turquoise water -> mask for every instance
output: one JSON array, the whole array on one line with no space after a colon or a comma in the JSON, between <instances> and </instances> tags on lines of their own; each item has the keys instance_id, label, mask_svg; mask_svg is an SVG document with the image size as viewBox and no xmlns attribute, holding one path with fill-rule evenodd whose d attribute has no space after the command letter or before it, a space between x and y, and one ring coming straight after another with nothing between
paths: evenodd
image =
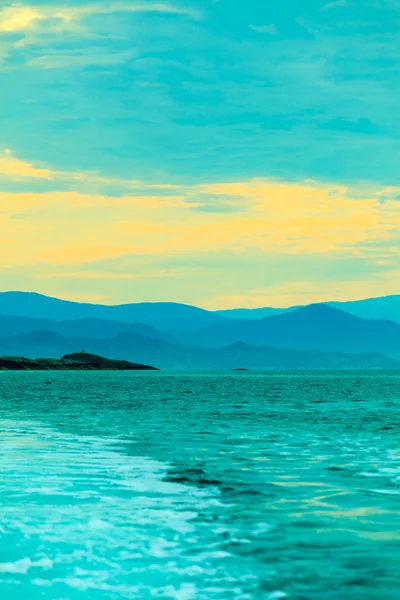
<instances>
[{"instance_id":1,"label":"turquoise water","mask_svg":"<svg viewBox=\"0 0 400 600\"><path fill-rule=\"evenodd\" d=\"M400 571L400 456L399 433L400 373L252 373L248 372L196 374L162 373L4 373L0 374L0 596L2 600L174 599L181 600L297 599L308 600L391 600L399 597Z\"/></svg>"}]
</instances>

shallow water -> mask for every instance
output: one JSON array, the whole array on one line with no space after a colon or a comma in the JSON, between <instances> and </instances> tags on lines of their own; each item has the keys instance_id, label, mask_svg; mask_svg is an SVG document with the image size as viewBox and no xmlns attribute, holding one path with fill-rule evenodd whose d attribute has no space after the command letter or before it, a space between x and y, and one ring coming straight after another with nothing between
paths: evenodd
<instances>
[{"instance_id":1,"label":"shallow water","mask_svg":"<svg viewBox=\"0 0 400 600\"><path fill-rule=\"evenodd\" d=\"M398 598L400 579L400 454L399 435L400 373L129 373L4 373L0 374L0 595L3 600L165 598L181 600L251 599L386 600Z\"/></svg>"}]
</instances>

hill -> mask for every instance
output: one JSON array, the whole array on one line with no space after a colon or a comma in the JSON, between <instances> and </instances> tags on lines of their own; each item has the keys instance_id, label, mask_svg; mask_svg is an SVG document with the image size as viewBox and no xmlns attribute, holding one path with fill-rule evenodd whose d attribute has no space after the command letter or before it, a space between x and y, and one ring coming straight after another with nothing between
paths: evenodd
<instances>
[{"instance_id":1,"label":"hill","mask_svg":"<svg viewBox=\"0 0 400 600\"><path fill-rule=\"evenodd\" d=\"M195 334L196 343L205 347L212 346L216 347L240 341L259 346L270 345L279 348L291 348L301 350L314 349L326 351L340 351L350 353L355 353L375 351L383 353L394 358L400 358L400 325L392 321L386 320L368 320L359 318L324 304L316 304L294 310L280 315L267 317L258 321L250 320L230 320L212 327L204 328ZM190 343L191 335L186 335L186 343Z\"/></svg>"},{"instance_id":2,"label":"hill","mask_svg":"<svg viewBox=\"0 0 400 600\"><path fill-rule=\"evenodd\" d=\"M400 324L400 295L391 295L382 297L370 298L353 301L336 302L332 301L324 303L329 306L340 309L360 318L377 320L382 319L388 319L396 322ZM252 319L259 320L269 316L292 312L301 306L292 306L287 308L279 308L265 307L250 309L252 308L238 308L227 310L219 310L215 312L224 318L237 319Z\"/></svg>"},{"instance_id":3,"label":"hill","mask_svg":"<svg viewBox=\"0 0 400 600\"><path fill-rule=\"evenodd\" d=\"M259 320L268 316L273 316L292 311L299 307L282 308L264 307L259 308L236 308L232 309L220 310L214 311L222 317L232 319L244 319Z\"/></svg>"},{"instance_id":4,"label":"hill","mask_svg":"<svg viewBox=\"0 0 400 600\"><path fill-rule=\"evenodd\" d=\"M144 345L148 347L152 340L168 343L171 347L218 348L242 341L251 346L270 346L280 349L335 351L354 354L376 352L395 358L400 358L400 324L386 319L364 319L327 304L317 304L285 310L268 308L259 310L274 311L272 315L256 319L230 318L188 305L168 303L148 303L108 306L76 303L23 292L0 293L0 309L17 312L28 311L29 315L0 314L0 338L8 338L7 347L18 349L23 340L23 347L39 355L47 348L52 356L58 347L57 338L50 333L61 336L66 351L72 350L75 342L68 346L69 341L82 339L82 343L86 344L85 340L113 340L131 334L145 340ZM71 316L79 313L112 314L117 320L96 316L59 320L55 318L67 315ZM381 302L392 303L395 311L397 297L374 299L375 304L381 306ZM353 303L356 307L363 306L370 301ZM187 364L178 357L177 364ZM125 320L129 316L135 317L134 321Z\"/></svg>"},{"instance_id":5,"label":"hill","mask_svg":"<svg viewBox=\"0 0 400 600\"><path fill-rule=\"evenodd\" d=\"M42 331L0 339L0 355L21 355L34 359L38 356L51 356L59 358L79 348L91 354L96 354L110 358L154 365L159 368L172 369L229 369L242 368L265 369L287 369L291 370L306 369L400 369L400 363L378 353L370 353L348 354L340 352L325 352L317 350L305 350L279 349L271 347L258 347L240 342L220 348L208 349L197 348L174 344L130 333L124 333L112 338L99 339L77 338L65 338L53 332Z\"/></svg>"},{"instance_id":6,"label":"hill","mask_svg":"<svg viewBox=\"0 0 400 600\"><path fill-rule=\"evenodd\" d=\"M330 306L344 310L355 316L366 319L389 319L400 324L400 295L393 295L389 296L379 297L354 301L342 302L329 302Z\"/></svg>"},{"instance_id":7,"label":"hill","mask_svg":"<svg viewBox=\"0 0 400 600\"><path fill-rule=\"evenodd\" d=\"M164 331L180 331L195 330L202 326L223 321L222 317L213 312L185 304L161 302L149 303L136 303L111 306L95 304L71 302L34 293L22 292L2 292L0 296L0 314L51 320L56 321L76 320L89 318L127 323L139 322Z\"/></svg>"},{"instance_id":8,"label":"hill","mask_svg":"<svg viewBox=\"0 0 400 600\"><path fill-rule=\"evenodd\" d=\"M157 339L174 342L173 336L148 325L139 322L127 323L91 318L62 321L55 321L37 318L6 315L0 314L0 337L4 337L37 331L44 330L55 332L67 337L72 337L78 335L90 338L98 338L111 337L124 332L131 332Z\"/></svg>"}]
</instances>

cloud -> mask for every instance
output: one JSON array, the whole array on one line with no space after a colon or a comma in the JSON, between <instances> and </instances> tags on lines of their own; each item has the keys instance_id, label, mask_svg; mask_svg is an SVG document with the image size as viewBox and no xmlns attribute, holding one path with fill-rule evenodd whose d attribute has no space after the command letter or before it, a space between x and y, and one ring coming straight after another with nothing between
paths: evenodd
<instances>
[{"instance_id":1,"label":"cloud","mask_svg":"<svg viewBox=\"0 0 400 600\"><path fill-rule=\"evenodd\" d=\"M44 293L63 295L77 294L81 299L90 294L98 294L107 302L142 300L179 300L215 307L242 305L282 304L371 295L376 291L389 293L399 284L398 257L400 250L400 214L397 197L400 191L396 186L366 186L352 187L308 181L294 183L261 179L189 185L139 183L122 197L72 191L57 191L58 179L50 179L55 190L44 193L0 193L0 273L3 286L38 290ZM224 205L241 206L242 212L206 212L195 210L206 203L207 196L217 203L220 198Z\"/></svg>"},{"instance_id":2,"label":"cloud","mask_svg":"<svg viewBox=\"0 0 400 600\"><path fill-rule=\"evenodd\" d=\"M66 28L73 27L74 23L93 15L99 15L103 14L144 12L163 13L189 16L194 17L198 15L197 11L192 10L184 7L180 7L162 3L153 3L112 2L106 3L89 4L82 6L59 6L55 5L36 7L22 4L10 6L7 6L0 10L0 32L8 33L13 32L30 30L46 22L53 22L56 28L61 26Z\"/></svg>"},{"instance_id":3,"label":"cloud","mask_svg":"<svg viewBox=\"0 0 400 600\"><path fill-rule=\"evenodd\" d=\"M293 178L311 176L317 179L396 181L399 138L397 119L397 41L393 17L370 7L351 6L351 19L342 19L340 11L320 12L312 1L286 7L284 16L276 4L266 15L251 9L246 22L238 5L226 21L227 2L208 3L207 19L172 18L166 12L155 14L103 13L134 4L138 10L143 3L70 0L66 2L25 0L47 19L36 19L28 29L20 29L18 35L1 36L7 49L0 70L3 112L17 115L2 126L2 137L6 145L26 148L41 138L41 155L48 160L62 138L63 150L58 157L60 169L63 161L89 169L94 165L127 175L132 168L145 177L159 171L175 177L224 179L266 176ZM188 3L166 0L162 6L201 8L199 0ZM250 27L270 29L275 22L280 27L276 35L253 31ZM312 36L294 20L300 15L310 25ZM240 41L232 22L240 22ZM57 34L63 26L67 35Z\"/></svg>"},{"instance_id":4,"label":"cloud","mask_svg":"<svg viewBox=\"0 0 400 600\"><path fill-rule=\"evenodd\" d=\"M50 169L36 167L31 163L23 161L13 156L11 150L5 148L0 154L0 177L5 177L13 180L30 179L43 179L48 180L53 178L54 174Z\"/></svg>"},{"instance_id":5,"label":"cloud","mask_svg":"<svg viewBox=\"0 0 400 600\"><path fill-rule=\"evenodd\" d=\"M42 12L32 7L19 5L21 6L7 6L0 10L0 31L8 33L9 32L13 32L30 28L35 22L46 18L45 13Z\"/></svg>"},{"instance_id":6,"label":"cloud","mask_svg":"<svg viewBox=\"0 0 400 600\"><path fill-rule=\"evenodd\" d=\"M324 11L328 11L333 9L345 6L348 6L348 4L347 0L335 0L337 1L330 2L324 5L320 10Z\"/></svg>"},{"instance_id":7,"label":"cloud","mask_svg":"<svg viewBox=\"0 0 400 600\"><path fill-rule=\"evenodd\" d=\"M23 220L24 212L41 215L41 222L52 228L59 215L84 224L88 212L95 208L99 211L98 222L107 227L110 248L121 236L135 239L134 245L127 239L123 250L151 253L164 252L182 252L186 249L201 253L204 249L204 238L208 241L207 248L216 251L226 248L243 251L256 249L261 252L270 251L278 246L283 253L370 252L368 245L379 239L385 243L396 235L400 227L400 212L398 208L399 186L325 184L313 181L288 182L260 179L228 182L187 185L114 178L95 171L59 171L43 165L17 158L9 149L0 152L0 181L16 189L2 196L13 199L9 203L0 199L0 214L18 214L18 220ZM18 187L26 182L40 186L36 192L18 191ZM119 195L104 193L111 187L119 190ZM53 216L48 222L44 215L48 213ZM100 238L105 240L105 234L101 230ZM90 219L96 222L91 212ZM41 191L45 184L47 191Z\"/></svg>"},{"instance_id":8,"label":"cloud","mask_svg":"<svg viewBox=\"0 0 400 600\"><path fill-rule=\"evenodd\" d=\"M132 59L132 53L128 51L117 53L101 53L97 54L91 53L84 55L77 53L64 53L45 55L30 59L26 63L27 66L48 69L76 68L90 66L102 65L102 66L123 64Z\"/></svg>"},{"instance_id":9,"label":"cloud","mask_svg":"<svg viewBox=\"0 0 400 600\"><path fill-rule=\"evenodd\" d=\"M398 294L400 279L400 270L393 270L389 282L386 278L386 274L370 275L360 274L351 281L346 281L340 286L336 280L330 281L317 280L311 275L305 280L294 278L293 280L267 286L263 288L245 290L246 294L227 294L213 300L209 308L234 308L241 307L256 308L268 305L276 307L286 307L321 302L358 300L362 298L378 297L382 295L382 285L386 294Z\"/></svg>"},{"instance_id":10,"label":"cloud","mask_svg":"<svg viewBox=\"0 0 400 600\"><path fill-rule=\"evenodd\" d=\"M11 182L20 182L26 180L47 181L56 190L61 183L76 184L83 186L87 184L96 184L103 187L110 186L118 186L127 189L137 186L139 182L135 180L128 180L109 177L106 177L95 171L59 171L36 165L33 163L19 159L14 155L10 149L4 149L0 154L0 180Z\"/></svg>"},{"instance_id":11,"label":"cloud","mask_svg":"<svg viewBox=\"0 0 400 600\"><path fill-rule=\"evenodd\" d=\"M39 276L40 279L47 279L57 277L57 278L78 279L118 280L147 279L169 278L190 272L188 269L158 269L146 270L134 273L105 271L100 269L92 271L88 270L78 271L67 271L44 273Z\"/></svg>"},{"instance_id":12,"label":"cloud","mask_svg":"<svg viewBox=\"0 0 400 600\"><path fill-rule=\"evenodd\" d=\"M258 180L240 182L196 185L183 187L179 196L158 196L154 189L153 196L143 195L139 186L137 192L119 198L73 192L21 193L0 194L0 214L4 217L10 216L7 222L8 233L13 232L13 240L18 240L18 232L24 233L18 245L24 261L42 261L44 255L50 256L53 263L81 263L130 254L152 256L180 256L227 252L242 256L249 255L258 256L260 261L269 254L278 252L282 255L310 255L343 256L354 255L382 260L391 259L399 249L400 214L395 196L400 192L396 187L370 190L368 195L340 186L319 184L314 182L290 183ZM197 202L203 204L206 195L214 198L222 197L224 202L243 203L243 212L200 212L195 210ZM42 232L33 252L28 238L36 239L38 229ZM28 215L29 219L12 219L12 214Z\"/></svg>"},{"instance_id":13,"label":"cloud","mask_svg":"<svg viewBox=\"0 0 400 600\"><path fill-rule=\"evenodd\" d=\"M375 123L371 122L371 120L366 118L362 118L353 121L340 118L337 118L320 124L320 128L329 130L334 131L339 131L360 134L365 134L369 135L382 132L384 128L381 127Z\"/></svg>"},{"instance_id":14,"label":"cloud","mask_svg":"<svg viewBox=\"0 0 400 600\"><path fill-rule=\"evenodd\" d=\"M269 289L303 298L300 283L316 295L317 274L319 289L332 290L333 270L338 290L354 293L347 275L351 266L351 282L379 280L380 289L393 289L391 274L399 251L398 182L399 131L398 118L398 51L395 1L356 3L327 12L320 9L324 2L272 3L266 13L259 2L244 9L240 3L169 0L7 0L0 3L0 79L2 124L0 144L16 152L0 152L0 273L2 285L88 295L95 292L108 300L155 299L168 294L171 299L214 302L217 297L241 297L256 289L264 299ZM166 268L175 274L166 285L145 277L144 272L161 273ZM74 273L96 273L104 276L87 284L84 275L74 284ZM58 285L52 283L58 272L63 274ZM111 277L119 272L133 277Z\"/></svg>"},{"instance_id":15,"label":"cloud","mask_svg":"<svg viewBox=\"0 0 400 600\"><path fill-rule=\"evenodd\" d=\"M270 24L268 25L258 25L260 26L254 25L250 25L249 28L259 33L266 33L271 35L275 35L278 29L274 24Z\"/></svg>"}]
</instances>

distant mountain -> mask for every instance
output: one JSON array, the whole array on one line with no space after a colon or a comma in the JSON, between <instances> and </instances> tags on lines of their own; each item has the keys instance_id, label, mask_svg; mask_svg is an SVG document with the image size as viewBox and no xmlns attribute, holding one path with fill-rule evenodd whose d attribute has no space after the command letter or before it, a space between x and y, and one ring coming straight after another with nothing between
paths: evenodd
<instances>
[{"instance_id":1,"label":"distant mountain","mask_svg":"<svg viewBox=\"0 0 400 600\"><path fill-rule=\"evenodd\" d=\"M45 329L51 330L53 323L56 327L56 323L46 319L33 318L24 316L12 316L0 314L0 337L10 336Z\"/></svg>"},{"instance_id":2,"label":"distant mountain","mask_svg":"<svg viewBox=\"0 0 400 600\"><path fill-rule=\"evenodd\" d=\"M152 303L142 303L118 305L112 306L73 302L49 297L34 293L20 292L2 292L0 296L0 314L28 317L58 321L84 319L91 318L129 323L139 322L167 332L195 330L202 326L214 323L220 322L224 319L216 313L185 304L160 302Z\"/></svg>"},{"instance_id":3,"label":"distant mountain","mask_svg":"<svg viewBox=\"0 0 400 600\"><path fill-rule=\"evenodd\" d=\"M347 311L355 311L373 314L380 311L395 315L400 301L400 296L394 296L340 304L349 310L343 311L328 304L318 304L288 309L276 309L268 308L252 311L248 309L236 309L253 318L227 318L228 311L212 312L188 305L169 303L145 303L110 306L76 303L23 292L0 292L0 337L8 337L40 331L53 332L68 340L75 338L94 339L114 339L121 335L131 334L168 343L175 347L181 345L193 348L216 348L240 342L255 346L269 346L282 349L333 351L348 353L378 352L394 358L400 358L400 324L386 319L365 319L356 316ZM273 310L273 315L255 319L254 314L259 315Z\"/></svg>"},{"instance_id":4,"label":"distant mountain","mask_svg":"<svg viewBox=\"0 0 400 600\"><path fill-rule=\"evenodd\" d=\"M225 310L209 311L193 306L177 303L157 302L135 303L111 306L105 305L73 302L50 297L35 293L17 292L0 292L0 314L35 318L56 321L66 321L88 319L128 323L139 322L169 333L192 331L217 323L222 323L228 319L243 320L260 320L270 316L276 316L297 310L301 306L293 306L286 308L265 307L252 309L242 308ZM325 302L329 306L340 309L360 318L371 319L389 319L400 324L400 295L389 296L345 302Z\"/></svg>"},{"instance_id":5,"label":"distant mountain","mask_svg":"<svg viewBox=\"0 0 400 600\"><path fill-rule=\"evenodd\" d=\"M336 309L324 304L318 304L300 308L290 312L256 321L252 320L230 320L198 331L193 338L188 334L185 339L186 343L190 344L192 339L196 339L196 344L205 347L212 346L216 347L240 341L250 344L262 346L269 345L279 348L292 348L301 350L314 349L326 351L338 351L356 353L374 351L381 352L395 358L400 358L400 325L392 321L386 320L369 320L361 319L341 310Z\"/></svg>"},{"instance_id":6,"label":"distant mountain","mask_svg":"<svg viewBox=\"0 0 400 600\"><path fill-rule=\"evenodd\" d=\"M363 299L355 301L335 302L332 301L324 303L329 306L343 310L355 316L367 319L388 319L396 322L400 324L400 295L393 295L391 296ZM272 316L294 311L301 306L293 306L286 308L278 308L266 307L250 309L248 308L240 308L228 310L221 310L215 312L223 317L233 319L250 319L259 320L268 316Z\"/></svg>"},{"instance_id":7,"label":"distant mountain","mask_svg":"<svg viewBox=\"0 0 400 600\"><path fill-rule=\"evenodd\" d=\"M342 302L329 302L330 306L344 310L355 316L367 319L389 319L398 323L400 323L400 295L392 295L390 296L380 297L354 301Z\"/></svg>"},{"instance_id":8,"label":"distant mountain","mask_svg":"<svg viewBox=\"0 0 400 600\"><path fill-rule=\"evenodd\" d=\"M202 349L178 345L131 333L124 333L112 338L102 339L91 339L79 337L69 339L53 332L41 331L0 339L0 356L23 356L34 359L40 357L60 358L66 354L84 350L87 352L113 359L127 360L136 363L147 364L166 369L233 369L237 368L306 370L321 369L400 369L400 363L381 354L372 352L351 355L340 352L324 352L316 350L302 351L253 346L240 342L217 349Z\"/></svg>"},{"instance_id":9,"label":"distant mountain","mask_svg":"<svg viewBox=\"0 0 400 600\"><path fill-rule=\"evenodd\" d=\"M60 358L65 354L86 349L78 347L75 342L54 332L44 330L42 331L36 331L8 337L0 338L0 356L17 356L35 359L44 357L55 358Z\"/></svg>"},{"instance_id":10,"label":"distant mountain","mask_svg":"<svg viewBox=\"0 0 400 600\"><path fill-rule=\"evenodd\" d=\"M55 331L66 337L71 337L80 336L97 339L116 336L122 333L134 333L143 336L173 343L176 341L173 336L151 326L138 322L128 323L91 318L82 319L58 322L53 322L49 330Z\"/></svg>"},{"instance_id":11,"label":"distant mountain","mask_svg":"<svg viewBox=\"0 0 400 600\"><path fill-rule=\"evenodd\" d=\"M214 312L219 315L225 318L236 319L246 319L259 320L268 316L273 316L292 311L299 307L281 308L263 307L261 308L241 308L222 310L218 310Z\"/></svg>"},{"instance_id":12,"label":"distant mountain","mask_svg":"<svg viewBox=\"0 0 400 600\"><path fill-rule=\"evenodd\" d=\"M109 321L93 318L81 319L66 321L53 321L45 319L40 319L28 317L19 317L0 314L0 337L4 337L37 331L44 330L55 332L66 337L82 336L90 338L102 338L115 336L124 332L132 332L152 338L159 339L172 342L177 341L170 335L145 324L139 323L124 323L113 321Z\"/></svg>"}]
</instances>

